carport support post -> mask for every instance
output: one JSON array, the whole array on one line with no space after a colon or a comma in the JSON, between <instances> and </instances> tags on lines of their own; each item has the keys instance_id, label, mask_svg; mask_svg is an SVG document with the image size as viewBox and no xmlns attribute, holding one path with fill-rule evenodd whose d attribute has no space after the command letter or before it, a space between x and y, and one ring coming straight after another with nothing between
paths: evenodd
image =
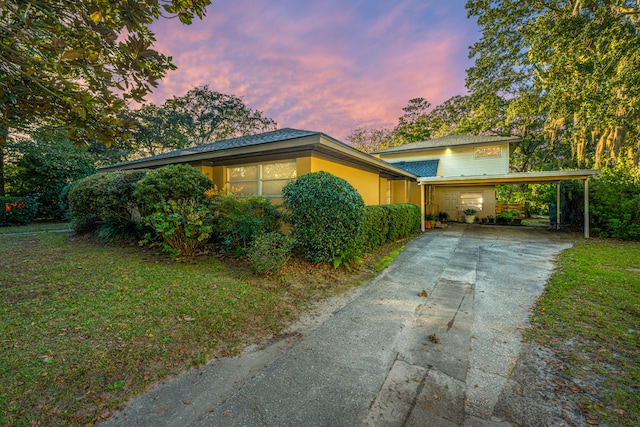
<instances>
[{"instance_id":1,"label":"carport support post","mask_svg":"<svg viewBox=\"0 0 640 427\"><path fill-rule=\"evenodd\" d=\"M420 202L421 210L421 222L420 220L421 228L421 232L425 232L425 188L426 186L421 183L419 183L421 199L421 204Z\"/></svg>"},{"instance_id":2,"label":"carport support post","mask_svg":"<svg viewBox=\"0 0 640 427\"><path fill-rule=\"evenodd\" d=\"M561 201L561 181L557 181L557 193L556 214L556 230L560 230L560 229L561 213L560 215L561 207L560 205Z\"/></svg>"},{"instance_id":3,"label":"carport support post","mask_svg":"<svg viewBox=\"0 0 640 427\"><path fill-rule=\"evenodd\" d=\"M589 179L585 177L584 182L584 236L587 240L590 236L589 235L590 228L589 219L589 185L588 183Z\"/></svg>"}]
</instances>

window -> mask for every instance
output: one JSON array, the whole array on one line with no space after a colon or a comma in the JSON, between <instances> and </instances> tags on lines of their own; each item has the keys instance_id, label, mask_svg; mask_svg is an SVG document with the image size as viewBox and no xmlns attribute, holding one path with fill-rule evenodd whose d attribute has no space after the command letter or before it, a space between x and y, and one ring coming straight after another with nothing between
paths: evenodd
<instances>
[{"instance_id":1,"label":"window","mask_svg":"<svg viewBox=\"0 0 640 427\"><path fill-rule=\"evenodd\" d=\"M461 192L459 198L460 196L460 210L473 209L480 212L483 208L483 192Z\"/></svg>"},{"instance_id":2,"label":"window","mask_svg":"<svg viewBox=\"0 0 640 427\"><path fill-rule=\"evenodd\" d=\"M231 167L227 169L227 179L229 187L239 191L239 194L244 196L255 195L261 195L269 197L281 197L282 193L282 188L289 182L293 181L297 177L296 168L296 161L290 161Z\"/></svg>"},{"instance_id":3,"label":"window","mask_svg":"<svg viewBox=\"0 0 640 427\"><path fill-rule=\"evenodd\" d=\"M474 152L475 158L484 158L497 157L501 157L501 152L500 147L496 146L491 146L487 147L477 147Z\"/></svg>"}]
</instances>

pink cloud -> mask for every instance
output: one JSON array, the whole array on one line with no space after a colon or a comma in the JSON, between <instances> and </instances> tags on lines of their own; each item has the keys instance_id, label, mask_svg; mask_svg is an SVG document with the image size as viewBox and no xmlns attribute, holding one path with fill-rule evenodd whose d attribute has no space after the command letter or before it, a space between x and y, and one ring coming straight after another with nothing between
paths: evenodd
<instances>
[{"instance_id":1,"label":"pink cloud","mask_svg":"<svg viewBox=\"0 0 640 427\"><path fill-rule=\"evenodd\" d=\"M432 16L429 11L440 3L435 1L406 0L391 7L382 2L367 4L378 9L369 16L363 16L363 9L342 6L337 0L303 6L292 0L254 4L246 0L241 0L230 4L214 3L204 21L185 27L174 20L155 23L158 50L173 57L178 70L169 73L149 100L158 104L175 95L182 95L192 87L208 84L212 90L242 96L249 106L276 120L280 127L292 127L321 131L343 140L356 126L379 127L393 127L408 100L417 97L425 97L435 106L452 96L465 93L464 83L465 69L471 64L467 59L467 48L472 42L474 23L464 21L463 2L448 15L441 11L434 22L410 18L414 15ZM468 26L467 31L451 31L454 27Z\"/></svg>"}]
</instances>

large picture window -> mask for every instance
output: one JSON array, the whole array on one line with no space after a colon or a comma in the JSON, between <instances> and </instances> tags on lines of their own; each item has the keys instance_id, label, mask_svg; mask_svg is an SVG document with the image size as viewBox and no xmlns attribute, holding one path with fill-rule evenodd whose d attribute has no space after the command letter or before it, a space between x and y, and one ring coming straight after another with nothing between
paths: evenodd
<instances>
[{"instance_id":1,"label":"large picture window","mask_svg":"<svg viewBox=\"0 0 640 427\"><path fill-rule=\"evenodd\" d=\"M294 159L290 161L258 164L242 166L236 166L227 168L228 175L227 176L228 186L239 194L244 196L255 195L261 195L269 197L282 197L282 188L289 182L293 181L297 177L296 163Z\"/></svg>"}]
</instances>

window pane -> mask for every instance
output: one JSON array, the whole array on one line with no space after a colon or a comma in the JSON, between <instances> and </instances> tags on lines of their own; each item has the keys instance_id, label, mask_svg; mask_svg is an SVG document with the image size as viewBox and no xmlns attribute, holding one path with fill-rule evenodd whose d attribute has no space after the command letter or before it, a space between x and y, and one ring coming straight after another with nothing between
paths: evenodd
<instances>
[{"instance_id":1,"label":"window pane","mask_svg":"<svg viewBox=\"0 0 640 427\"><path fill-rule=\"evenodd\" d=\"M252 182L240 182L232 183L231 186L234 193L243 196L258 195L258 184L256 180Z\"/></svg>"},{"instance_id":2,"label":"window pane","mask_svg":"<svg viewBox=\"0 0 640 427\"><path fill-rule=\"evenodd\" d=\"M461 192L460 195L460 200L461 210L470 209L474 209L480 212L483 208L483 192Z\"/></svg>"},{"instance_id":3,"label":"window pane","mask_svg":"<svg viewBox=\"0 0 640 427\"><path fill-rule=\"evenodd\" d=\"M257 180L258 176L258 166L243 166L241 167L232 167L228 168L229 181L248 180Z\"/></svg>"},{"instance_id":4,"label":"window pane","mask_svg":"<svg viewBox=\"0 0 640 427\"><path fill-rule=\"evenodd\" d=\"M501 153L500 152L500 147L496 147L495 146L491 147L479 147L475 149L475 158L496 157L500 157Z\"/></svg>"},{"instance_id":5,"label":"window pane","mask_svg":"<svg viewBox=\"0 0 640 427\"><path fill-rule=\"evenodd\" d=\"M296 177L296 164L294 160L290 162L282 162L276 163L264 164L262 168L262 179L290 179Z\"/></svg>"},{"instance_id":6,"label":"window pane","mask_svg":"<svg viewBox=\"0 0 640 427\"><path fill-rule=\"evenodd\" d=\"M279 180L263 181L262 186L262 195L269 196L278 196L282 195L282 189L287 183L293 181L289 179L284 180Z\"/></svg>"}]
</instances>

